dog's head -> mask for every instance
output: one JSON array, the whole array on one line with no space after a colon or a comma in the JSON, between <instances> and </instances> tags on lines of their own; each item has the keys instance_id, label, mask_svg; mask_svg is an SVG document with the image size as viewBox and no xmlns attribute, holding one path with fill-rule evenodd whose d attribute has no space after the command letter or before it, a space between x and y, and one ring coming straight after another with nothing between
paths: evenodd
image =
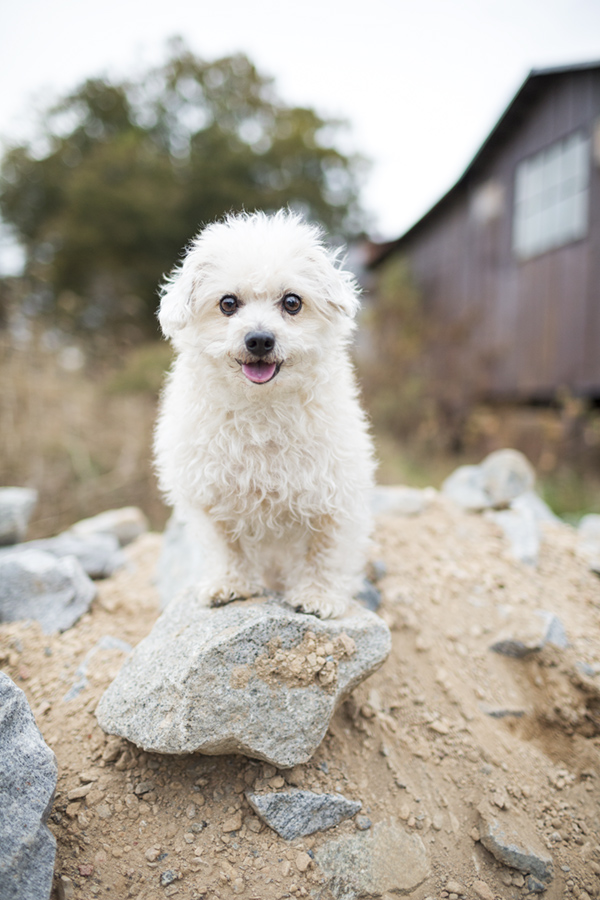
<instances>
[{"instance_id":1,"label":"dog's head","mask_svg":"<svg viewBox=\"0 0 600 900\"><path fill-rule=\"evenodd\" d=\"M359 306L356 284L352 275L339 266L336 253L327 250L323 244L320 230L286 210L271 216L260 213L231 216L204 229L194 240L184 261L165 283L158 317L164 334L172 339L177 351L200 353L216 365L224 364L229 374L245 385L265 385L276 381L292 383L309 366L316 367L338 348L346 343L353 329L353 320Z\"/></svg>"}]
</instances>

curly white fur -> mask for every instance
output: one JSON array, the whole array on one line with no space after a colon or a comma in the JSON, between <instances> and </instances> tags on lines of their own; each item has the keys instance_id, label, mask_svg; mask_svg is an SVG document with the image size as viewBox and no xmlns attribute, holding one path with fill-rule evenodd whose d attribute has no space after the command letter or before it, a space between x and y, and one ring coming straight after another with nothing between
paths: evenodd
<instances>
[{"instance_id":1,"label":"curly white fur","mask_svg":"<svg viewBox=\"0 0 600 900\"><path fill-rule=\"evenodd\" d=\"M359 303L354 280L322 242L320 231L287 211L270 216L260 213L231 216L202 230L165 286L159 313L161 327L176 349L176 360L164 392L156 431L155 452L160 484L167 497L211 553L211 570L198 590L200 601L215 605L254 596L267 589L283 591L285 599L293 607L325 617L341 615L359 586L370 529L368 498L374 471L372 447L347 351ZM275 346L258 360L247 347L248 335L270 334ZM302 303L298 312L287 312L284 299L291 295ZM259 384L252 378L257 366L273 377ZM222 298L236 301L233 312L221 310Z\"/></svg>"}]
</instances>

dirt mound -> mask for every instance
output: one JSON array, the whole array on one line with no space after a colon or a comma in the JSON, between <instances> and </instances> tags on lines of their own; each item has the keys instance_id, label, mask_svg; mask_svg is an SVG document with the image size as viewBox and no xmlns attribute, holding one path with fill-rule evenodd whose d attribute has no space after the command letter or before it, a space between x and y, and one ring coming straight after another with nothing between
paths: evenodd
<instances>
[{"instance_id":1,"label":"dirt mound","mask_svg":"<svg viewBox=\"0 0 600 900\"><path fill-rule=\"evenodd\" d=\"M161 537L147 534L128 549L129 565L103 583L92 608L71 631L46 637L32 622L0 626L0 664L26 693L44 737L58 757L58 792L49 824L58 841L56 883L62 895L76 898L111 897L142 900L245 897L266 900L293 896L331 899L330 886L316 859L324 843L378 823L392 822L423 840L431 874L411 897L519 898L532 888L527 873L500 863L480 842L482 804L510 823L512 817L554 860L554 877L544 896L600 897L600 580L575 553L575 533L565 525L546 524L537 570L512 560L501 530L485 517L463 513L438 497L420 516L379 518L373 558L385 562L380 613L393 631L393 652L384 666L349 698L337 712L325 739L310 763L285 771L241 757L168 757L140 752L126 741L106 736L95 723L94 707L123 662L123 640L133 646L148 633L159 612L152 580ZM320 792L338 792L362 802L361 821L349 820L326 832L287 842L261 823L245 799L245 790L276 790L288 785ZM569 643L564 649L550 643L517 659L490 650L498 634L515 629L538 609L552 613L561 621Z\"/></svg>"}]
</instances>

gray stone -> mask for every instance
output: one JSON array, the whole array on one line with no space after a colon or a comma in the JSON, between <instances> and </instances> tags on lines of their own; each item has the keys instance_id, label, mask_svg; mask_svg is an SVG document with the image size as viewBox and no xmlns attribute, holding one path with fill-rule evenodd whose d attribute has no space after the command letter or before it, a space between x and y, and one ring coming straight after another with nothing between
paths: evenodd
<instances>
[{"instance_id":1,"label":"gray stone","mask_svg":"<svg viewBox=\"0 0 600 900\"><path fill-rule=\"evenodd\" d=\"M0 672L0 897L4 900L46 900L51 893L56 846L55 839L47 827L46 822L52 806L57 779L57 767L54 754L45 743L38 729L24 694L4 673Z\"/></svg>"},{"instance_id":2,"label":"gray stone","mask_svg":"<svg viewBox=\"0 0 600 900\"><path fill-rule=\"evenodd\" d=\"M45 633L67 630L87 611L96 594L96 587L83 570L77 559L70 557L59 559L50 554L34 549L0 556L0 623L31 619L37 620Z\"/></svg>"},{"instance_id":3,"label":"gray stone","mask_svg":"<svg viewBox=\"0 0 600 900\"><path fill-rule=\"evenodd\" d=\"M199 752L210 755L239 752L285 768L308 761L324 737L334 709L357 685L383 664L391 648L390 630L378 616L355 603L344 618L324 621L294 611L274 599L239 602L211 610L198 604L191 590L173 601L158 620L149 636L134 649L117 677L100 700L96 713L100 725L106 732L124 737L146 750L171 754Z\"/></svg>"},{"instance_id":4,"label":"gray stone","mask_svg":"<svg viewBox=\"0 0 600 900\"><path fill-rule=\"evenodd\" d=\"M318 794L304 790L292 790L281 792L262 794L247 792L246 797L251 806L260 818L283 838L289 840L331 828L360 811L362 804L357 801L352 801L339 794Z\"/></svg>"},{"instance_id":5,"label":"gray stone","mask_svg":"<svg viewBox=\"0 0 600 900\"><path fill-rule=\"evenodd\" d=\"M496 809L484 801L477 808L480 818L478 829L482 845L501 863L533 877L547 886L552 880L554 875L553 860L538 837L532 824L523 814L513 808L507 811Z\"/></svg>"},{"instance_id":6,"label":"gray stone","mask_svg":"<svg viewBox=\"0 0 600 900\"><path fill-rule=\"evenodd\" d=\"M545 502L534 490L530 490L523 493L510 502L510 508L518 512L525 510L530 510L536 522L541 523L548 522L558 524L564 524L561 519L557 516Z\"/></svg>"},{"instance_id":7,"label":"gray stone","mask_svg":"<svg viewBox=\"0 0 600 900\"><path fill-rule=\"evenodd\" d=\"M413 833L409 834L395 823L381 822L368 830L327 842L316 853L316 861L326 876L328 888L337 900L356 900L367 897L376 897L400 894L410 894L429 877L430 871L426 850L420 837Z\"/></svg>"},{"instance_id":8,"label":"gray stone","mask_svg":"<svg viewBox=\"0 0 600 900\"><path fill-rule=\"evenodd\" d=\"M23 540L25 536L31 514L37 502L38 494L36 490L20 487L2 487L0 491L0 545L13 544Z\"/></svg>"},{"instance_id":9,"label":"gray stone","mask_svg":"<svg viewBox=\"0 0 600 900\"><path fill-rule=\"evenodd\" d=\"M24 553L34 550L50 554L58 559L69 557L75 557L79 562L85 573L92 578L105 578L110 576L125 562L125 558L120 549L119 542L115 535L98 533L84 538L66 532L51 538L40 539L23 543L0 551L0 561L5 556L17 553Z\"/></svg>"},{"instance_id":10,"label":"gray stone","mask_svg":"<svg viewBox=\"0 0 600 900\"><path fill-rule=\"evenodd\" d=\"M423 490L402 485L396 486L377 486L371 490L370 504L372 515L388 515L411 516L418 515L426 509L435 493L432 488Z\"/></svg>"},{"instance_id":11,"label":"gray stone","mask_svg":"<svg viewBox=\"0 0 600 900\"><path fill-rule=\"evenodd\" d=\"M514 617L510 624L497 635L495 641L490 647L492 651L514 658L522 658L540 651L548 642L564 650L568 645L568 641L564 626L560 619L553 613L543 610L537 610L530 613Z\"/></svg>"},{"instance_id":12,"label":"gray stone","mask_svg":"<svg viewBox=\"0 0 600 900\"><path fill-rule=\"evenodd\" d=\"M148 522L143 512L138 507L125 507L119 509L109 510L87 519L81 520L71 527L68 533L80 538L86 538L100 534L108 534L116 537L121 547L125 546L148 531Z\"/></svg>"},{"instance_id":13,"label":"gray stone","mask_svg":"<svg viewBox=\"0 0 600 900\"><path fill-rule=\"evenodd\" d=\"M499 526L508 540L513 558L528 565L536 566L541 542L541 534L539 525L533 510L527 507L516 509L508 509L496 511L490 511L486 515Z\"/></svg>"},{"instance_id":14,"label":"gray stone","mask_svg":"<svg viewBox=\"0 0 600 900\"><path fill-rule=\"evenodd\" d=\"M512 449L501 449L490 454L483 460L480 466L483 482L483 487L490 499L490 505L497 508L508 505L519 496L532 490L535 482L535 474L533 468L525 456L519 451Z\"/></svg>"},{"instance_id":15,"label":"gray stone","mask_svg":"<svg viewBox=\"0 0 600 900\"><path fill-rule=\"evenodd\" d=\"M382 603L382 596L380 591L372 582L365 578L363 581L363 585L362 589L357 595L356 599L369 610L376 611Z\"/></svg>"},{"instance_id":16,"label":"gray stone","mask_svg":"<svg viewBox=\"0 0 600 900\"><path fill-rule=\"evenodd\" d=\"M71 687L64 697L62 702L69 702L80 694L88 685L88 679L87 675L90 662L94 655L100 650L118 650L126 654L130 653L132 649L131 645L119 638L114 637L110 635L103 635L97 642L86 654L83 660L77 668L75 672L75 678Z\"/></svg>"},{"instance_id":17,"label":"gray stone","mask_svg":"<svg viewBox=\"0 0 600 900\"><path fill-rule=\"evenodd\" d=\"M600 515L596 514L590 514L583 517L580 522L577 530L578 534L578 542L576 550L578 556L585 561L593 572L600 575Z\"/></svg>"},{"instance_id":18,"label":"gray stone","mask_svg":"<svg viewBox=\"0 0 600 900\"><path fill-rule=\"evenodd\" d=\"M461 465L443 482L441 489L442 494L450 499L465 510L474 511L480 511L491 506L491 501L485 490L481 468L475 465Z\"/></svg>"},{"instance_id":19,"label":"gray stone","mask_svg":"<svg viewBox=\"0 0 600 900\"><path fill-rule=\"evenodd\" d=\"M163 610L173 598L178 596L186 589L201 581L205 573L206 565L206 556L200 543L194 540L186 524L173 514L167 524L163 537L162 548L157 567L156 576L156 583L160 598L160 606Z\"/></svg>"}]
</instances>

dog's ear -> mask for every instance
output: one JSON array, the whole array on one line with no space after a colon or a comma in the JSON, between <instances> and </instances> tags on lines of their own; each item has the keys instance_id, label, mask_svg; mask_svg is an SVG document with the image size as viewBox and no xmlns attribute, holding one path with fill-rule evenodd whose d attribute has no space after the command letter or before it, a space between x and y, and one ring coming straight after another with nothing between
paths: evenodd
<instances>
[{"instance_id":1,"label":"dog's ear","mask_svg":"<svg viewBox=\"0 0 600 900\"><path fill-rule=\"evenodd\" d=\"M360 290L352 274L345 270L334 267L334 271L329 281L327 294L329 303L335 307L338 311L352 319L355 317L360 307L359 292Z\"/></svg>"},{"instance_id":2,"label":"dog's ear","mask_svg":"<svg viewBox=\"0 0 600 900\"><path fill-rule=\"evenodd\" d=\"M180 268L175 270L164 282L161 293L161 299L158 316L162 331L167 338L173 338L175 334L188 324L193 312L193 294L195 286L195 274L191 266L186 259Z\"/></svg>"}]
</instances>

